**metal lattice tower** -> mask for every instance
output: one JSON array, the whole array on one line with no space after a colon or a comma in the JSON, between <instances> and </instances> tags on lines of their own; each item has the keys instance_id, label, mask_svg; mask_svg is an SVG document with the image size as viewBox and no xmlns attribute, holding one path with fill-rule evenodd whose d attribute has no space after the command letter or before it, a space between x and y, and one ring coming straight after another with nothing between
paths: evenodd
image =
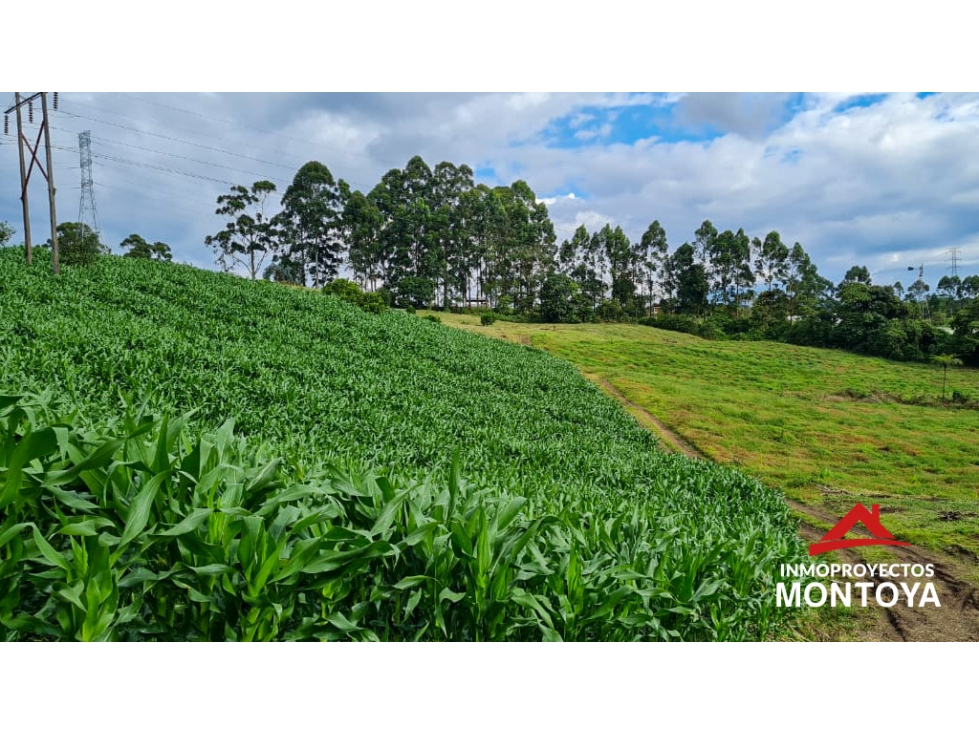
<instances>
[{"instance_id":1,"label":"metal lattice tower","mask_svg":"<svg viewBox=\"0 0 979 734\"><path fill-rule=\"evenodd\" d=\"M79 209L78 222L89 226L96 235L100 244L102 244L102 235L99 223L94 191L94 184L92 172L91 135L90 131L79 132L79 144L81 179L81 191Z\"/></svg>"},{"instance_id":2,"label":"metal lattice tower","mask_svg":"<svg viewBox=\"0 0 979 734\"><path fill-rule=\"evenodd\" d=\"M958 277L958 262L961 249L956 247L951 247L946 252L951 263L950 267L953 277Z\"/></svg>"}]
</instances>

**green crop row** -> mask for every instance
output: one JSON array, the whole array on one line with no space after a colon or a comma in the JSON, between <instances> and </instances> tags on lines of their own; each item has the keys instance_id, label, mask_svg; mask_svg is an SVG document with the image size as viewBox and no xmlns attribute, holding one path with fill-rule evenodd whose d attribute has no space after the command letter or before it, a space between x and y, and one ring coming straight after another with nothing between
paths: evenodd
<instances>
[{"instance_id":1,"label":"green crop row","mask_svg":"<svg viewBox=\"0 0 979 734\"><path fill-rule=\"evenodd\" d=\"M650 435L566 363L543 353L452 330L396 311L375 315L319 294L171 265L111 258L53 279L41 266L28 269L12 250L0 251L0 394L46 396L5 400L0 438L0 582L3 586L1 626L8 638L125 639L734 639L763 637L778 622L771 585L779 563L797 560L803 552L781 497L735 471L658 452Z\"/></svg>"}]
</instances>

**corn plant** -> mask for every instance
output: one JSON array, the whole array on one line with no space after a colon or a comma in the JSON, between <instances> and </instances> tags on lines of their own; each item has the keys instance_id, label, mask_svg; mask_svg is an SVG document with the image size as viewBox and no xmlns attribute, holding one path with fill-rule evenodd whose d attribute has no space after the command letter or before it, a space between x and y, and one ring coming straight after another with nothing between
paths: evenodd
<instances>
[{"instance_id":1,"label":"corn plant","mask_svg":"<svg viewBox=\"0 0 979 734\"><path fill-rule=\"evenodd\" d=\"M773 608L772 572L803 553L781 496L732 470L661 453L648 433L564 361L391 311L375 315L318 294L165 264L110 257L55 279L0 251L0 399L0 626L8 639L108 639L201 640L340 639L509 640L758 639L778 628L783 610Z\"/></svg>"}]
</instances>

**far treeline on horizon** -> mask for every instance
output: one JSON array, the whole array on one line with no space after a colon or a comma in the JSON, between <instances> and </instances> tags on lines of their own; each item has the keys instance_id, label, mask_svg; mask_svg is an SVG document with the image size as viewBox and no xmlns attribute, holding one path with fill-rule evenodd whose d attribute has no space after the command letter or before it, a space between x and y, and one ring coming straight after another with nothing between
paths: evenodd
<instances>
[{"instance_id":1,"label":"far treeline on horizon","mask_svg":"<svg viewBox=\"0 0 979 734\"><path fill-rule=\"evenodd\" d=\"M523 179L506 186L475 185L472 168L443 161L433 168L417 155L402 169L390 169L367 195L334 176L325 164L312 160L301 167L283 193L268 179L235 186L216 200L223 228L205 239L222 270L315 289L349 277L386 306L492 311L492 318L563 323L631 321L715 339L773 340L808 346L832 347L899 360L957 359L979 367L979 275L943 275L933 291L917 268L909 268L909 283L874 283L867 267L855 263L837 285L822 276L800 242L788 245L777 231L755 234L718 230L706 219L687 241L671 247L665 229L654 219L637 242L611 223L590 231L583 225L559 244L546 206ZM75 221L57 225L66 264L82 262L108 249L89 226ZM171 260L170 246L132 233L119 244L127 257ZM15 230L9 223L0 223L0 244L12 241Z\"/></svg>"}]
</instances>

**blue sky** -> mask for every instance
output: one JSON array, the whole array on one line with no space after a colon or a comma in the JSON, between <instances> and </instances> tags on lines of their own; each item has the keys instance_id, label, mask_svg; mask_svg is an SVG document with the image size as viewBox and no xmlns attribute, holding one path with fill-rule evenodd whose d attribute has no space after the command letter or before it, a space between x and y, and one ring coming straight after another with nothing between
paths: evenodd
<instances>
[{"instance_id":1,"label":"blue sky","mask_svg":"<svg viewBox=\"0 0 979 734\"><path fill-rule=\"evenodd\" d=\"M97 205L106 242L115 248L131 232L172 244L176 259L204 267L215 267L203 239L223 226L213 212L216 197L233 185L268 178L283 190L297 169L308 160L319 160L358 189L370 189L385 172L419 154L432 166L443 160L473 166L479 180L495 185L523 177L547 204L561 239L583 223L591 230L609 221L637 239L654 218L664 224L672 250L690 238L705 218L722 230L742 227L753 237L777 229L787 243L801 242L827 277L837 281L851 264L866 264L879 282L909 281L907 267L924 263L926 279L933 283L948 272L947 251L956 247L961 272L979 271L979 95L923 94L652 94L64 94L52 121L59 219L75 220L79 206L78 132L91 130ZM0 218L22 230L15 138L0 136ZM47 225L43 180L35 175L31 188L33 232L43 242ZM0 93L5 108L14 94Z\"/></svg>"}]
</instances>

